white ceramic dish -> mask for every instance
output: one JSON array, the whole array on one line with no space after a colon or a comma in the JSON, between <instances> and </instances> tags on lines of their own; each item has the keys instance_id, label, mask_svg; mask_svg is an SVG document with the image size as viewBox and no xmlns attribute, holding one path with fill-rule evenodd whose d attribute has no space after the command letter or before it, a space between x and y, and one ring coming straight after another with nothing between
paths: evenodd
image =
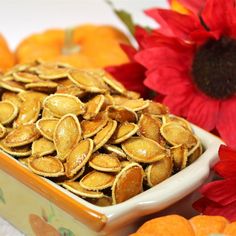
<instances>
[{"instance_id":1,"label":"white ceramic dish","mask_svg":"<svg viewBox=\"0 0 236 236\"><path fill-rule=\"evenodd\" d=\"M175 212L180 214L180 207L191 208L191 201L193 197L189 195L206 181L210 173L210 169L213 163L215 163L218 157L218 149L222 141L218 138L200 128L193 126L194 131L201 140L204 146L205 150L199 159L183 170L154 187L120 204L108 207L98 207L69 192L51 181L34 175L25 168L17 163L18 167L13 174L12 170L6 170L3 161L0 168L21 182L29 187L32 194L28 193L27 196L21 196L28 198L27 203L34 200L30 198L36 193L41 196L36 197L39 205L45 205L45 199L55 206L59 210L65 212L56 214L61 215L58 221L67 222L67 214L72 217L77 218L77 225L69 226L72 231L77 233L81 228L81 223L86 229L86 235L126 235L136 227L138 221L142 220L142 216L144 216L158 212L172 205L187 196L190 201L186 200L183 205L177 205ZM9 217L3 214L11 222L24 232L28 233L27 230ZM36 212L35 206L31 205L28 212ZM12 199L8 211L13 206L16 200ZM16 172L25 172L20 176L16 176ZM16 163L15 159L10 156L11 162ZM6 186L6 193L11 186ZM31 177L24 178L25 175L32 175ZM1 209L0 204L0 214L4 213ZM18 185L13 190L17 191ZM21 193L16 193L20 196ZM44 200L40 198L43 196ZM70 205L68 208L68 202Z\"/></svg>"}]
</instances>

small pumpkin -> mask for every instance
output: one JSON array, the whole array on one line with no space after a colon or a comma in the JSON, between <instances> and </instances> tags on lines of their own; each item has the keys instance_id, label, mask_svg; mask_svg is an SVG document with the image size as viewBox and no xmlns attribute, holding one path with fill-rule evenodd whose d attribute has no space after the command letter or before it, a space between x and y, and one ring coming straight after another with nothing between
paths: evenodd
<instances>
[{"instance_id":1,"label":"small pumpkin","mask_svg":"<svg viewBox=\"0 0 236 236\"><path fill-rule=\"evenodd\" d=\"M125 63L129 61L127 56L120 47L120 44L130 44L128 38L120 31L112 26L104 25L99 26L86 24L76 27L72 30L52 29L46 31L42 33L32 35L23 40L18 46L16 50L16 58L18 63L27 63L35 60L36 59L40 59L51 62L62 62L70 64L73 66L82 68L91 67L98 67L96 68L104 67L108 65L117 65Z\"/></svg>"},{"instance_id":2,"label":"small pumpkin","mask_svg":"<svg viewBox=\"0 0 236 236\"><path fill-rule=\"evenodd\" d=\"M11 68L15 63L15 57L13 53L11 52L7 43L7 42L3 36L3 35L0 34L0 72L4 72L9 68Z\"/></svg>"},{"instance_id":3,"label":"small pumpkin","mask_svg":"<svg viewBox=\"0 0 236 236\"><path fill-rule=\"evenodd\" d=\"M169 215L150 220L145 223L140 227L136 233L129 235L132 236L236 236L236 222L229 223L228 220L221 216L213 216L199 215L192 218L188 220L181 216L177 215Z\"/></svg>"}]
</instances>

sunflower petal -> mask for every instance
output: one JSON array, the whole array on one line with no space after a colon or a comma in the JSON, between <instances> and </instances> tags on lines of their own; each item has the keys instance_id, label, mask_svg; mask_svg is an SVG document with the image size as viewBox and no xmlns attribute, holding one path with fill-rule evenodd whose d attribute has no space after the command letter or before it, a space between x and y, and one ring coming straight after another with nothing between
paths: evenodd
<instances>
[{"instance_id":1,"label":"sunflower petal","mask_svg":"<svg viewBox=\"0 0 236 236\"><path fill-rule=\"evenodd\" d=\"M234 0L226 0L228 1L222 0L209 0L207 1L206 2L205 7L202 12L202 17L205 23L210 29L212 31L217 30L221 30L222 33L226 31L229 28L231 28L232 24L235 19L235 15Z\"/></svg>"},{"instance_id":2,"label":"sunflower petal","mask_svg":"<svg viewBox=\"0 0 236 236\"><path fill-rule=\"evenodd\" d=\"M172 32L172 34L166 34L169 35L173 35L180 38L184 40L189 39L189 33L194 31L202 27L198 18L198 17L191 15L181 14L174 11L162 9L149 9L151 10L146 10L145 13L156 20L157 22L161 24L161 28L166 27L168 27ZM163 34L163 30L162 28L162 32Z\"/></svg>"},{"instance_id":3,"label":"sunflower petal","mask_svg":"<svg viewBox=\"0 0 236 236\"><path fill-rule=\"evenodd\" d=\"M147 68L152 70L158 67L164 66L175 67L173 68L183 69L181 70L188 68L191 62L192 56L184 53L180 53L167 47L156 47L154 48L149 48L142 51L137 54L136 53L135 59L141 64Z\"/></svg>"},{"instance_id":4,"label":"sunflower petal","mask_svg":"<svg viewBox=\"0 0 236 236\"><path fill-rule=\"evenodd\" d=\"M213 203L215 202L209 202L207 206L203 212L202 213L206 215L218 215L222 216L226 218L230 221L236 221L236 202L232 202L232 203L225 206L217 205Z\"/></svg>"},{"instance_id":5,"label":"sunflower petal","mask_svg":"<svg viewBox=\"0 0 236 236\"><path fill-rule=\"evenodd\" d=\"M231 178L236 176L236 158L233 162L233 160L226 160L222 161L222 160L215 164L214 169L221 177L226 178Z\"/></svg>"},{"instance_id":6,"label":"sunflower petal","mask_svg":"<svg viewBox=\"0 0 236 236\"><path fill-rule=\"evenodd\" d=\"M231 149L230 147L223 145L221 145L219 149L219 152L220 160L224 161L225 159L225 161L228 160L236 161L236 150Z\"/></svg>"},{"instance_id":7,"label":"sunflower petal","mask_svg":"<svg viewBox=\"0 0 236 236\"><path fill-rule=\"evenodd\" d=\"M236 102L236 95L235 97L221 102L221 107L218 118L218 123L217 121L216 127L219 133L222 138L226 143L228 146L236 150L236 124L235 120L236 114L236 110L235 106Z\"/></svg>"},{"instance_id":8,"label":"sunflower petal","mask_svg":"<svg viewBox=\"0 0 236 236\"><path fill-rule=\"evenodd\" d=\"M197 15L198 15L198 14L204 6L206 0L178 0L179 4L180 3L188 9L190 10Z\"/></svg>"},{"instance_id":9,"label":"sunflower petal","mask_svg":"<svg viewBox=\"0 0 236 236\"><path fill-rule=\"evenodd\" d=\"M194 98L193 93L192 93L190 88L186 88L186 90L176 96L176 94L170 94L165 97L163 101L163 103L169 107L171 113L173 113L173 114L186 117L186 116L188 112L189 105L190 105Z\"/></svg>"},{"instance_id":10,"label":"sunflower petal","mask_svg":"<svg viewBox=\"0 0 236 236\"><path fill-rule=\"evenodd\" d=\"M205 185L200 189L200 192L206 197L210 200L211 200L223 206L227 205L236 201L236 178L232 178L232 179L221 180L212 182Z\"/></svg>"},{"instance_id":11,"label":"sunflower petal","mask_svg":"<svg viewBox=\"0 0 236 236\"><path fill-rule=\"evenodd\" d=\"M191 83L190 79L181 71L177 70L176 68L166 67L159 67L155 70L147 73L147 78L144 83L146 86L162 94L169 94L178 93L178 94L183 92L183 88L185 90L187 85L191 84Z\"/></svg>"},{"instance_id":12,"label":"sunflower petal","mask_svg":"<svg viewBox=\"0 0 236 236\"><path fill-rule=\"evenodd\" d=\"M215 126L217 121L219 110L220 102L217 100L211 99L208 97L199 93L196 93L194 99L190 105L188 114L187 116L188 120L196 124L201 127L205 128L206 130L210 130L214 129Z\"/></svg>"}]
</instances>

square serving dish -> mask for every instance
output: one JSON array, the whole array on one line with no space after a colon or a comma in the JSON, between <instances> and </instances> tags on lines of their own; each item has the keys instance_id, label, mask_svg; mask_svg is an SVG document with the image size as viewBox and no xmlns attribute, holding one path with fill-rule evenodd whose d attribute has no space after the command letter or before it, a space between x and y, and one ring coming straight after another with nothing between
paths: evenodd
<instances>
[{"instance_id":1,"label":"square serving dish","mask_svg":"<svg viewBox=\"0 0 236 236\"><path fill-rule=\"evenodd\" d=\"M51 231L51 235L64 235L71 236L84 235L88 236L97 235L127 235L135 230L139 223L143 221L145 216L159 212L165 209L173 207L173 204L184 198L183 204L176 204L173 210L168 212L182 213L183 208L191 210L191 205L194 198L194 191L208 179L211 166L217 161L218 155L217 155L219 146L223 143L220 139L198 127L193 125L193 130L203 143L205 150L199 159L189 166L156 186L124 202L117 205L106 207L100 207L92 204L73 194L49 180L38 176L34 174L12 157L0 151L0 215L14 225L14 226L27 235L47 236Z\"/></svg>"}]
</instances>

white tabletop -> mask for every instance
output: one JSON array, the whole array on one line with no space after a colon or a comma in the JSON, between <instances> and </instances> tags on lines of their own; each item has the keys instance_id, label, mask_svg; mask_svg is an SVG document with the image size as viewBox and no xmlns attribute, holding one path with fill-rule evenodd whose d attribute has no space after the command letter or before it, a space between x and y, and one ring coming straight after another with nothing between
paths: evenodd
<instances>
[{"instance_id":1,"label":"white tabletop","mask_svg":"<svg viewBox=\"0 0 236 236\"><path fill-rule=\"evenodd\" d=\"M57 27L61 28L65 27L78 25L84 23L107 24L116 26L125 32L128 32L125 27L115 15L108 4L103 0L42 0L38 1L34 0L23 0L19 1L15 0L10 0L6 1L1 1L0 16L0 31L6 38L9 43L11 48L14 49L21 40L28 35L33 33L42 31L50 28ZM112 1L117 9L124 9L131 13L135 22L141 25L157 27L157 25L154 21L144 15L142 10L157 6L166 7L167 5L166 0L112 0ZM0 236L21 236L23 235L12 226L0 217Z\"/></svg>"}]
</instances>

